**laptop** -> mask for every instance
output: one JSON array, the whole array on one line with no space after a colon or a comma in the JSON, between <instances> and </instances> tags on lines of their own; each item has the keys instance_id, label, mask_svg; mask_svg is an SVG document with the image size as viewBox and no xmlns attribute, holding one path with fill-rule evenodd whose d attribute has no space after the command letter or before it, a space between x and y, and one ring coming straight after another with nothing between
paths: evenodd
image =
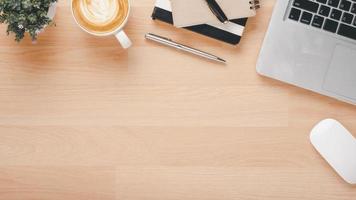
<instances>
[{"instance_id":1,"label":"laptop","mask_svg":"<svg viewBox=\"0 0 356 200\"><path fill-rule=\"evenodd\" d=\"M277 0L270 24L264 40L257 64L257 70L259 74L279 80L300 87L356 105L356 0Z\"/></svg>"}]
</instances>

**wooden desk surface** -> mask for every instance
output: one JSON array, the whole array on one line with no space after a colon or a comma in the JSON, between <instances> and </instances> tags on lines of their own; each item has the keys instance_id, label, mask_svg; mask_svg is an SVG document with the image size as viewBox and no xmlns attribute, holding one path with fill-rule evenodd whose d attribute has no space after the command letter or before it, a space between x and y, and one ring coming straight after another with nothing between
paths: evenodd
<instances>
[{"instance_id":1,"label":"wooden desk surface","mask_svg":"<svg viewBox=\"0 0 356 200\"><path fill-rule=\"evenodd\" d=\"M319 120L330 117L338 119L356 134L356 107L291 86L258 76L255 71L255 64L275 0L265 0L258 16L249 21L246 33L240 46L234 47L150 20L154 0L134 0L131 17L126 29L135 44L130 50L123 52L113 37L95 38L83 33L73 22L68 5L64 0L59 5L56 18L57 26L46 29L35 46L27 39L18 45L5 34L5 26L0 27L0 199L9 200L55 200L109 200L113 199L128 200L220 200L225 199L274 200L278 199L289 200L311 199L316 200L356 199L356 188L345 183L314 150L308 140L309 131ZM170 36L174 39L217 54L228 60L226 67L144 41L143 36L147 31Z\"/></svg>"}]
</instances>

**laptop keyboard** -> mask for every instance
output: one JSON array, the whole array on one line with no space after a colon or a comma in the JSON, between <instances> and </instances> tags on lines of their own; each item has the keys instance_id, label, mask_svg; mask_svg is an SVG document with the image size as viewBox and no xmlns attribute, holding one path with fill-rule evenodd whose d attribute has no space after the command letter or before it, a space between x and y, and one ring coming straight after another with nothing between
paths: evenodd
<instances>
[{"instance_id":1,"label":"laptop keyboard","mask_svg":"<svg viewBox=\"0 0 356 200\"><path fill-rule=\"evenodd\" d=\"M356 40L356 0L293 0L292 7L289 13L288 18L301 23L307 25L314 27L318 29L333 33L351 39Z\"/></svg>"}]
</instances>

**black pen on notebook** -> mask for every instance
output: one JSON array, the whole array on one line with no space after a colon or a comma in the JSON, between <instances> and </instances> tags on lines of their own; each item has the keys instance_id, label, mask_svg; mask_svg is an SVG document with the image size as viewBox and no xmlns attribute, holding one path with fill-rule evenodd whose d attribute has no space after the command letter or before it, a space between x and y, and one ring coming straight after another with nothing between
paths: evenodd
<instances>
[{"instance_id":1,"label":"black pen on notebook","mask_svg":"<svg viewBox=\"0 0 356 200\"><path fill-rule=\"evenodd\" d=\"M213 14L217 17L219 21L225 24L229 21L227 17L219 5L215 0L205 0L207 3L209 7Z\"/></svg>"}]
</instances>

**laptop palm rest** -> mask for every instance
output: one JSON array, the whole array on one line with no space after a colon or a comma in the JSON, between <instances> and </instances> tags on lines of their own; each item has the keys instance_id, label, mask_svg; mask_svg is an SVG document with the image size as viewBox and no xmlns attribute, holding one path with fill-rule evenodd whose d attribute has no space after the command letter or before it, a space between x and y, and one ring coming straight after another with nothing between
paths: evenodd
<instances>
[{"instance_id":1,"label":"laptop palm rest","mask_svg":"<svg viewBox=\"0 0 356 200\"><path fill-rule=\"evenodd\" d=\"M356 50L346 47L342 45L337 45L334 51L333 57L330 63L328 71L324 80L323 89L336 94L342 96L355 100L356 100L356 67L355 62L356 54Z\"/></svg>"}]
</instances>

